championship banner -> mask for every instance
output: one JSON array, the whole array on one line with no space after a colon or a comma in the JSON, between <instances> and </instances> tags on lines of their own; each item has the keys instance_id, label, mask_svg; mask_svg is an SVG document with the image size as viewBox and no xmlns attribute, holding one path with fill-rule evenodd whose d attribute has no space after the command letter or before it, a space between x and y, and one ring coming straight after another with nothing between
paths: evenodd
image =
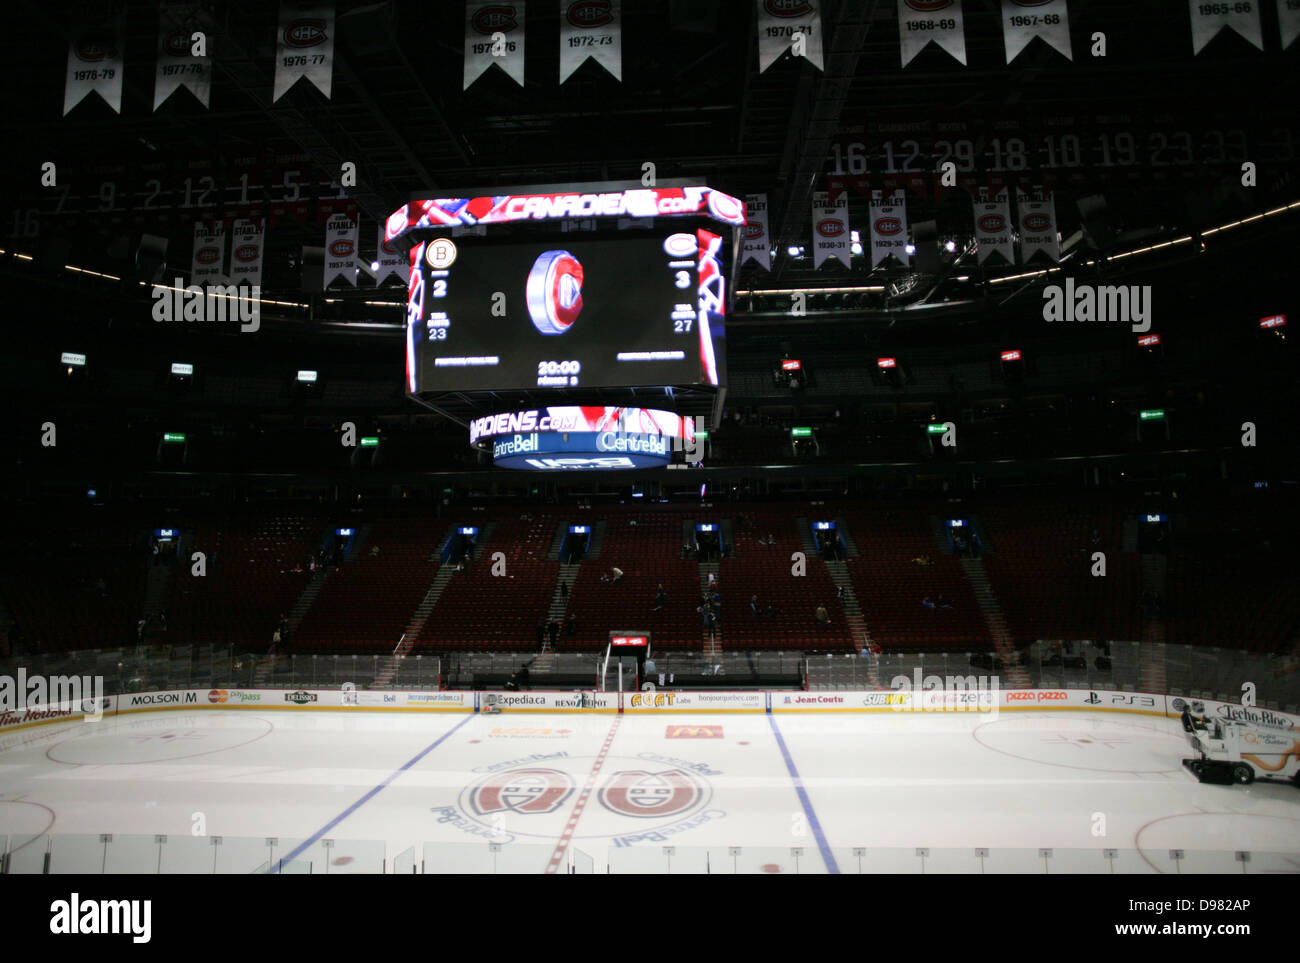
<instances>
[{"instance_id":1,"label":"championship banner","mask_svg":"<svg viewBox=\"0 0 1300 963\"><path fill-rule=\"evenodd\" d=\"M229 278L232 284L260 285L262 274L264 239L264 232L260 222L247 219L236 219L232 225L231 238L231 252Z\"/></svg>"},{"instance_id":2,"label":"championship banner","mask_svg":"<svg viewBox=\"0 0 1300 963\"><path fill-rule=\"evenodd\" d=\"M1260 13L1257 4L1251 0L1244 2L1206 3L1201 0L1189 0L1192 36L1193 54L1198 54L1224 28L1232 29L1259 49L1263 49ZM1279 18L1285 26L1286 1L1279 2ZM1283 48L1287 44L1284 37Z\"/></svg>"},{"instance_id":3,"label":"championship banner","mask_svg":"<svg viewBox=\"0 0 1300 963\"><path fill-rule=\"evenodd\" d=\"M525 3L488 3L468 3L466 10L463 89L466 89L493 65L497 66L521 87L524 85L525 39Z\"/></svg>"},{"instance_id":4,"label":"championship banner","mask_svg":"<svg viewBox=\"0 0 1300 963\"><path fill-rule=\"evenodd\" d=\"M154 111L179 88L186 87L206 107L210 107L211 73L211 57L207 55L207 45L212 39L213 31L207 18L203 16L196 2L164 4L160 12L160 25L155 82ZM195 56L195 33L202 34L202 56Z\"/></svg>"},{"instance_id":5,"label":"championship banner","mask_svg":"<svg viewBox=\"0 0 1300 963\"><path fill-rule=\"evenodd\" d=\"M356 253L357 247L358 225L356 221L344 214L336 214L329 219L326 225L324 268L324 287L328 288L335 279L342 278L355 287L357 283Z\"/></svg>"},{"instance_id":6,"label":"championship banner","mask_svg":"<svg viewBox=\"0 0 1300 963\"><path fill-rule=\"evenodd\" d=\"M1073 60L1069 26L1067 0L1002 0L1004 42L1006 51L1006 62L1010 63L1037 35L1069 60Z\"/></svg>"},{"instance_id":7,"label":"championship banner","mask_svg":"<svg viewBox=\"0 0 1300 963\"><path fill-rule=\"evenodd\" d=\"M382 285L390 274L397 274L405 284L409 282L410 265L405 245L398 245L385 239L385 225L381 222L378 226L377 261L380 266L375 276L375 282L377 286Z\"/></svg>"},{"instance_id":8,"label":"championship banner","mask_svg":"<svg viewBox=\"0 0 1300 963\"><path fill-rule=\"evenodd\" d=\"M898 0L898 10L902 66L906 67L927 44L932 41L965 66L967 61L962 0Z\"/></svg>"},{"instance_id":9,"label":"championship banner","mask_svg":"<svg viewBox=\"0 0 1300 963\"><path fill-rule=\"evenodd\" d=\"M842 194L833 202L829 202L827 192L814 192L812 200L812 233L814 249L814 267L819 268L828 258L835 258L846 268L851 266L851 235L848 218L848 200L846 194Z\"/></svg>"},{"instance_id":10,"label":"championship banner","mask_svg":"<svg viewBox=\"0 0 1300 963\"><path fill-rule=\"evenodd\" d=\"M1021 239L1022 263L1028 263L1037 252L1044 252L1054 262L1059 261L1059 244L1053 194L1049 192L1045 197L1019 193L1017 206L1018 222Z\"/></svg>"},{"instance_id":11,"label":"championship banner","mask_svg":"<svg viewBox=\"0 0 1300 963\"><path fill-rule=\"evenodd\" d=\"M978 248L977 263L982 264L992 253L998 253L1010 264L1015 264L1015 257L1008 192L1003 190L992 201L988 200L986 192L982 192L979 200L974 202L974 219Z\"/></svg>"},{"instance_id":12,"label":"championship banner","mask_svg":"<svg viewBox=\"0 0 1300 963\"><path fill-rule=\"evenodd\" d=\"M70 42L63 114L65 116L91 92L96 92L116 113L120 114L124 71L122 23L121 18L92 25L83 25L73 35Z\"/></svg>"},{"instance_id":13,"label":"championship banner","mask_svg":"<svg viewBox=\"0 0 1300 963\"><path fill-rule=\"evenodd\" d=\"M871 265L873 269L891 255L906 267L910 262L906 250L908 231L908 224L903 191L893 193L887 200L882 200L881 192L873 192L870 209Z\"/></svg>"},{"instance_id":14,"label":"championship banner","mask_svg":"<svg viewBox=\"0 0 1300 963\"><path fill-rule=\"evenodd\" d=\"M1285 50L1300 34L1300 4L1292 0L1277 0L1277 9L1280 31L1281 49Z\"/></svg>"},{"instance_id":15,"label":"championship banner","mask_svg":"<svg viewBox=\"0 0 1300 963\"><path fill-rule=\"evenodd\" d=\"M305 77L318 88L326 98L331 98L334 42L335 8L333 3L296 2L296 0L282 0L281 5L277 39L273 102L277 101L300 79Z\"/></svg>"},{"instance_id":16,"label":"championship banner","mask_svg":"<svg viewBox=\"0 0 1300 963\"><path fill-rule=\"evenodd\" d=\"M219 220L211 222L196 221L194 228L194 239L191 270L191 284L217 283L224 280L223 265L225 230L224 222Z\"/></svg>"},{"instance_id":17,"label":"championship banner","mask_svg":"<svg viewBox=\"0 0 1300 963\"><path fill-rule=\"evenodd\" d=\"M560 68L559 83L563 83L590 57L621 81L621 26L621 0L563 0L561 8L560 53Z\"/></svg>"},{"instance_id":18,"label":"championship banner","mask_svg":"<svg viewBox=\"0 0 1300 963\"><path fill-rule=\"evenodd\" d=\"M757 21L759 48L759 71L764 73L787 49L795 56L803 56L819 70L823 70L823 48L820 3L800 0L756 0L758 14Z\"/></svg>"},{"instance_id":19,"label":"championship banner","mask_svg":"<svg viewBox=\"0 0 1300 963\"><path fill-rule=\"evenodd\" d=\"M745 196L747 221L743 234L742 249L740 265L751 259L755 260L766 270L771 270L771 246L769 236L767 194L756 194Z\"/></svg>"}]
</instances>

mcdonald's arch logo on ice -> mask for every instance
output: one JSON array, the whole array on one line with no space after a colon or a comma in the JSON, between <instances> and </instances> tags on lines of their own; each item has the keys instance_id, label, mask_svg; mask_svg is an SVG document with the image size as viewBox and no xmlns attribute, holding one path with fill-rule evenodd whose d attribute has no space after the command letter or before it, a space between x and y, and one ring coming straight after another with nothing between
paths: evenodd
<instances>
[{"instance_id":1,"label":"mcdonald's arch logo on ice","mask_svg":"<svg viewBox=\"0 0 1300 963\"><path fill-rule=\"evenodd\" d=\"M675 739L699 738L710 739L723 739L723 727L719 725L669 725L666 730L666 738Z\"/></svg>"}]
</instances>

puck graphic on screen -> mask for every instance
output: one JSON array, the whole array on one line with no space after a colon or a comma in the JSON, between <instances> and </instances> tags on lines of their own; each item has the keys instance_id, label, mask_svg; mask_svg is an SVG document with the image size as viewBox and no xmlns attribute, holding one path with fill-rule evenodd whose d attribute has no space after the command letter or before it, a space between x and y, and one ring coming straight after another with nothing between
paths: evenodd
<instances>
[{"instance_id":1,"label":"puck graphic on screen","mask_svg":"<svg viewBox=\"0 0 1300 963\"><path fill-rule=\"evenodd\" d=\"M546 252L539 256L530 270L526 286L526 301L533 324L542 334L557 335L568 331L583 309L582 293L583 269L579 261L568 251L556 250Z\"/></svg>"}]
</instances>

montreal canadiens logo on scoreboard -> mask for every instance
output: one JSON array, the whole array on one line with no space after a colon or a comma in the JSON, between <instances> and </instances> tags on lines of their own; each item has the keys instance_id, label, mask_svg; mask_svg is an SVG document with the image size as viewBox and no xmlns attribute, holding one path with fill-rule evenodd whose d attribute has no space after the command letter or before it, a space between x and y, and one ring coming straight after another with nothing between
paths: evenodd
<instances>
[{"instance_id":1,"label":"montreal canadiens logo on scoreboard","mask_svg":"<svg viewBox=\"0 0 1300 963\"><path fill-rule=\"evenodd\" d=\"M546 251L538 257L530 271L526 284L526 301L532 322L539 332L548 335L561 335L569 330L583 309L582 286L584 274L582 264L569 252L564 250Z\"/></svg>"}]
</instances>

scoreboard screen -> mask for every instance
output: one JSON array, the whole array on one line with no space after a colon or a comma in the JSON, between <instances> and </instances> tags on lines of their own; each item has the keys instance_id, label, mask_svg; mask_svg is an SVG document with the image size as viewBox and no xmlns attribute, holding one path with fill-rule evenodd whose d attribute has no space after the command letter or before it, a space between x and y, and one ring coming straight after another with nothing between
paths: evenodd
<instances>
[{"instance_id":1,"label":"scoreboard screen","mask_svg":"<svg viewBox=\"0 0 1300 963\"><path fill-rule=\"evenodd\" d=\"M744 222L743 204L725 194L702 186L593 193L572 192L416 201L397 211L387 222L387 239L411 235L406 335L406 384L408 393L515 389L708 385L725 384L724 328L728 276L734 261L735 227Z\"/></svg>"},{"instance_id":2,"label":"scoreboard screen","mask_svg":"<svg viewBox=\"0 0 1300 963\"><path fill-rule=\"evenodd\" d=\"M578 240L572 235L558 235L521 242L496 242L487 238L439 238L413 248L407 323L408 391L686 384L719 384L724 312L722 237L706 229L680 230L674 225L641 237Z\"/></svg>"}]
</instances>

